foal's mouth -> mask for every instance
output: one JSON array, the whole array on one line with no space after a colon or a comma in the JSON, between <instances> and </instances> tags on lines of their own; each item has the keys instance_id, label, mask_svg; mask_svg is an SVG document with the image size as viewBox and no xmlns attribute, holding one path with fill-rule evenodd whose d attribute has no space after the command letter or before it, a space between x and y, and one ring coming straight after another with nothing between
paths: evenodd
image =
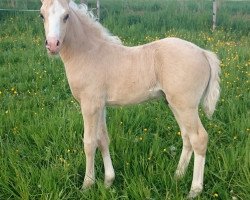
<instances>
[{"instance_id":1,"label":"foal's mouth","mask_svg":"<svg viewBox=\"0 0 250 200\"><path fill-rule=\"evenodd\" d=\"M47 50L48 54L51 55L58 55L59 54L59 50L57 51L52 51L48 49Z\"/></svg>"}]
</instances>

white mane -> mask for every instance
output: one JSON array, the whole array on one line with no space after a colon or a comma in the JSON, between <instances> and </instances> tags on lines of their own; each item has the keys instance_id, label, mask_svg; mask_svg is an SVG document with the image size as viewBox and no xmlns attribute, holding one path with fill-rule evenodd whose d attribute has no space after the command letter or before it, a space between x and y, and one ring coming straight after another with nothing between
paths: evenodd
<instances>
[{"instance_id":1,"label":"white mane","mask_svg":"<svg viewBox=\"0 0 250 200\"><path fill-rule=\"evenodd\" d=\"M69 4L69 7L73 10L78 14L81 16L85 17L87 16L92 26L96 27L100 32L103 38L111 42L118 44L122 44L121 40L116 36L114 36L105 28L98 22L96 17L95 16L92 11L88 10L88 6L87 5L82 3L83 4L77 4L72 0L71 0Z\"/></svg>"}]
</instances>

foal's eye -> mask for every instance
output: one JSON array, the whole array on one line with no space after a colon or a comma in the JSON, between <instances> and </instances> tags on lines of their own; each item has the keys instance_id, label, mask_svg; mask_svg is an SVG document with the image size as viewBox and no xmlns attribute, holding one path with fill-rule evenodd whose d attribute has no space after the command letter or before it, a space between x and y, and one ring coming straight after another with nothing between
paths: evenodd
<instances>
[{"instance_id":1,"label":"foal's eye","mask_svg":"<svg viewBox=\"0 0 250 200\"><path fill-rule=\"evenodd\" d=\"M65 17L63 19L64 23L65 22L68 20L69 16L69 14L65 15Z\"/></svg>"},{"instance_id":2,"label":"foal's eye","mask_svg":"<svg viewBox=\"0 0 250 200\"><path fill-rule=\"evenodd\" d=\"M44 21L44 17L43 14L40 14L40 16Z\"/></svg>"}]
</instances>

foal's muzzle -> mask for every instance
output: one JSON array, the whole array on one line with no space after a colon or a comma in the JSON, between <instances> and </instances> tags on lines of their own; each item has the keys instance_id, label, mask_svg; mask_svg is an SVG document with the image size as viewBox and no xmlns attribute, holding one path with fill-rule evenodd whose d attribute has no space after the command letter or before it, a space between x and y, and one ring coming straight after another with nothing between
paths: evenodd
<instances>
[{"instance_id":1,"label":"foal's muzzle","mask_svg":"<svg viewBox=\"0 0 250 200\"><path fill-rule=\"evenodd\" d=\"M48 51L52 54L57 54L59 51L60 45L60 41L53 37L49 37L51 38L47 38L45 41L45 44Z\"/></svg>"}]
</instances>

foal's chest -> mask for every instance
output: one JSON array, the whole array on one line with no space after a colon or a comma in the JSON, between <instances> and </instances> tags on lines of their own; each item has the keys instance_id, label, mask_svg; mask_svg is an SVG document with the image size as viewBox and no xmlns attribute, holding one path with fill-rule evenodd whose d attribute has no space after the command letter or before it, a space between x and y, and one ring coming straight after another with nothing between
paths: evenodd
<instances>
[{"instance_id":1,"label":"foal's chest","mask_svg":"<svg viewBox=\"0 0 250 200\"><path fill-rule=\"evenodd\" d=\"M74 67L67 65L65 65L66 76L67 76L69 87L70 85L71 92L74 97L77 101L80 101L81 92L82 92L84 84L84 77L82 72L81 71L78 67Z\"/></svg>"}]
</instances>

